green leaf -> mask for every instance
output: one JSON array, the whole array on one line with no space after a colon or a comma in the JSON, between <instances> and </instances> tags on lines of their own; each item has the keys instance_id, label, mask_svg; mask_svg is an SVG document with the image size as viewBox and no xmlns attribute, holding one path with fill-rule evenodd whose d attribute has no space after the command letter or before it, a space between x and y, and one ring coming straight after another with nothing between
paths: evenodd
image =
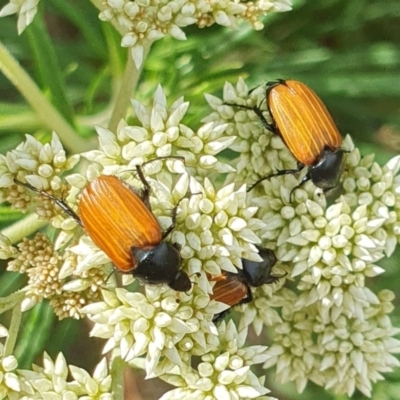
<instances>
[{"instance_id":1,"label":"green leaf","mask_svg":"<svg viewBox=\"0 0 400 400\"><path fill-rule=\"evenodd\" d=\"M43 352L51 338L52 334L52 328L55 318L53 310L46 301L38 304L33 308L24 314L23 320L21 324L20 335L18 342L15 349L14 354L19 361L19 368L30 368L36 357Z\"/></svg>"},{"instance_id":2,"label":"green leaf","mask_svg":"<svg viewBox=\"0 0 400 400\"><path fill-rule=\"evenodd\" d=\"M54 46L44 25L42 14L39 10L32 24L26 29L34 60L40 86L44 92L48 92L52 103L71 125L74 121L72 108L67 98L64 80L58 60L55 51Z\"/></svg>"}]
</instances>

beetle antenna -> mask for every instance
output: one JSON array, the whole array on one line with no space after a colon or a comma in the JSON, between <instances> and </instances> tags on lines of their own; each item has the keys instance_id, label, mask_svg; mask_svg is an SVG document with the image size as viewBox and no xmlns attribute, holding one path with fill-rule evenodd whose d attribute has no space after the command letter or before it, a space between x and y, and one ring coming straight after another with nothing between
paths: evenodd
<instances>
[{"instance_id":1,"label":"beetle antenna","mask_svg":"<svg viewBox=\"0 0 400 400\"><path fill-rule=\"evenodd\" d=\"M14 182L17 184L24 186L33 191L51 200L57 205L67 214L73 218L80 226L84 226L83 225L78 215L73 211L71 207L66 204L63 200L59 199L43 190L38 189L32 185L27 182L22 182L14 178Z\"/></svg>"},{"instance_id":2,"label":"beetle antenna","mask_svg":"<svg viewBox=\"0 0 400 400\"><path fill-rule=\"evenodd\" d=\"M146 165L159 160L164 160L173 159L181 161L184 165L186 161L184 157L182 156L161 156L163 157L158 157L147 161L140 164L135 165L134 168L121 171L119 172L126 172L133 171L137 171L137 167L141 167L142 168Z\"/></svg>"},{"instance_id":3,"label":"beetle antenna","mask_svg":"<svg viewBox=\"0 0 400 400\"><path fill-rule=\"evenodd\" d=\"M141 164L141 167L145 166L147 164L160 160L164 160L173 159L181 161L185 164L185 158L182 156L161 156L147 161Z\"/></svg>"},{"instance_id":4,"label":"beetle antenna","mask_svg":"<svg viewBox=\"0 0 400 400\"><path fill-rule=\"evenodd\" d=\"M171 224L163 233L162 238L164 239L175 229L176 225L177 214L177 210L182 200L186 198L190 198L190 197L195 195L199 195L203 194L200 192L196 192L198 193L188 193L185 195L180 199L179 200L172 210L171 216L172 220Z\"/></svg>"}]
</instances>

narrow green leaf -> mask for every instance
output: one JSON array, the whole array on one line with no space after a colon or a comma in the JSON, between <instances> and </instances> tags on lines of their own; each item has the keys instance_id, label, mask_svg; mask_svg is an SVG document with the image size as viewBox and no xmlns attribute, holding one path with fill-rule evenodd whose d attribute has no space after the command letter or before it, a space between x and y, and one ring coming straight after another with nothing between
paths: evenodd
<instances>
[{"instance_id":1,"label":"narrow green leaf","mask_svg":"<svg viewBox=\"0 0 400 400\"><path fill-rule=\"evenodd\" d=\"M32 24L26 29L38 73L39 84L44 92L48 91L52 103L68 122L73 123L73 110L67 99L64 79L61 72L61 68L57 59L54 47L43 22L43 18L42 14L39 10Z\"/></svg>"},{"instance_id":2,"label":"narrow green leaf","mask_svg":"<svg viewBox=\"0 0 400 400\"><path fill-rule=\"evenodd\" d=\"M26 313L24 315L23 321L21 325L24 328L20 330L20 337L14 352L14 354L19 361L19 368L30 368L36 357L43 352L51 338L52 327L55 320L54 312L47 302L42 302Z\"/></svg>"}]
</instances>

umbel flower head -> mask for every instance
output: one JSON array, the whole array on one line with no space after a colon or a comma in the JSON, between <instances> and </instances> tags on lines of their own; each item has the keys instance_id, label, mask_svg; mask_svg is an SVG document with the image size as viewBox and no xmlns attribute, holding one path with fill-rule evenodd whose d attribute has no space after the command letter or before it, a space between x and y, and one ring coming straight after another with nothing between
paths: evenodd
<instances>
[{"instance_id":1,"label":"umbel flower head","mask_svg":"<svg viewBox=\"0 0 400 400\"><path fill-rule=\"evenodd\" d=\"M223 321L218 328L218 336L219 346L201 357L202 362L198 364L196 369L191 368L181 374L179 368L174 373L164 374L161 378L167 382L179 388L166 393L160 400L170 400L179 398L192 399L210 399L215 398L232 399L236 398L245 400L254 398L272 400L272 398L265 396L269 391L262 384L264 379L259 379L250 371L250 366L264 361L269 357L266 353L266 346L255 346L243 347L248 333L246 329L238 333L232 319L227 325Z\"/></svg>"},{"instance_id":2,"label":"umbel flower head","mask_svg":"<svg viewBox=\"0 0 400 400\"><path fill-rule=\"evenodd\" d=\"M177 365L182 367L190 361L192 355L202 355L208 353L210 349L215 348L218 335L216 328L212 321L214 315L226 308L223 304L212 301L198 287L194 287L191 293L187 294L182 292L177 293L166 287L148 285L145 289L145 293L132 293L122 289L117 289L115 294L107 291L103 293L104 301L87 306L85 310L95 323L92 335L108 339L105 351L119 347L121 357L128 362L146 354L145 367L148 377L158 376L169 371Z\"/></svg>"},{"instance_id":3,"label":"umbel flower head","mask_svg":"<svg viewBox=\"0 0 400 400\"><path fill-rule=\"evenodd\" d=\"M99 136L100 148L83 154L89 161L101 164L104 174L110 174L123 173L137 165L156 157L180 156L184 158L186 168L194 177L204 177L213 174L232 172L233 168L228 164L220 162L216 155L227 148L234 142L235 138L225 133L227 125L210 123L203 125L195 132L189 127L182 123L189 105L182 97L175 101L168 107L167 100L160 85L156 90L152 107L148 107L133 99L132 104L135 114L139 121L140 125L130 125L123 119L118 126L116 134L109 130L98 127L97 132ZM148 175L157 173L157 177L162 181L168 181L168 175L160 168L164 165L160 162L148 163L143 171ZM176 169L176 165L166 162L167 166L171 172L183 172ZM86 182L80 181L80 187Z\"/></svg>"},{"instance_id":4,"label":"umbel flower head","mask_svg":"<svg viewBox=\"0 0 400 400\"><path fill-rule=\"evenodd\" d=\"M32 370L18 370L20 376L31 384L32 388L31 392L22 399L41 399L48 398L59 399L63 398L93 400L112 400L111 387L111 377L108 372L106 359L103 359L96 367L92 376L84 370L75 366L68 365L63 355L60 353L54 362L45 352L43 359L43 367L34 365ZM72 380L68 379L71 375Z\"/></svg>"},{"instance_id":5,"label":"umbel flower head","mask_svg":"<svg viewBox=\"0 0 400 400\"><path fill-rule=\"evenodd\" d=\"M141 67L146 42L152 42L160 39L167 35L179 40L185 40L186 36L182 29L187 26L195 24L202 28L211 26L216 23L223 26L236 28L238 20L246 20L256 29L262 29L263 25L259 18L270 12L279 12L291 10L291 2L287 0L269 1L257 1L249 3L245 1L233 1L227 0L206 2L202 1L186 1L182 0L170 1L154 1L150 0L134 1L121 0L119 1L106 1L104 10L100 14L100 19L104 21L113 21L119 29L122 35L121 46L129 48L137 68Z\"/></svg>"},{"instance_id":6,"label":"umbel flower head","mask_svg":"<svg viewBox=\"0 0 400 400\"><path fill-rule=\"evenodd\" d=\"M49 219L57 212L53 212L54 205L52 201L42 202L35 202L38 196L21 189L23 188L14 181L17 180L28 183L39 189L45 190L57 197L63 198L63 192L65 188L60 178L61 174L74 168L79 160L79 155L74 155L68 158L57 135L54 132L51 143L43 144L30 135L26 135L26 141L19 145L15 150L8 152L6 156L0 154L0 183L1 193L0 202L8 201L16 209L26 212L27 206L33 201L38 214L43 217Z\"/></svg>"},{"instance_id":7,"label":"umbel flower head","mask_svg":"<svg viewBox=\"0 0 400 400\"><path fill-rule=\"evenodd\" d=\"M12 400L37 400L48 398L57 399L66 398L70 399L103 400L111 400L111 377L108 373L108 369L106 359L104 359L96 366L92 376L82 369L74 366L68 365L63 355L60 353L54 361L45 353L43 357L43 368L33 364L32 370L24 370L18 369L18 360L12 355L4 355L5 346L0 342L0 394L2 398L6 398ZM8 331L4 326L0 325L0 337L8 337ZM71 376L73 380L69 379Z\"/></svg>"},{"instance_id":8,"label":"umbel flower head","mask_svg":"<svg viewBox=\"0 0 400 400\"><path fill-rule=\"evenodd\" d=\"M100 20L113 23L122 36L121 46L128 48L137 68L141 67L144 56L144 48L149 44L166 36L170 36L179 40L185 40L186 36L182 28L195 24L201 28L209 27L215 23L226 27L236 28L239 21L247 21L255 30L261 30L264 26L260 19L267 14L274 12L283 12L291 10L291 0L273 0L269 1L259 0L253 2L222 0L218 1L188 0L161 1L149 0L108 0L103 2L99 16ZM37 10L39 0L11 0L0 11L0 17L18 14L18 33L21 34L26 27L32 22Z\"/></svg>"},{"instance_id":9,"label":"umbel flower head","mask_svg":"<svg viewBox=\"0 0 400 400\"><path fill-rule=\"evenodd\" d=\"M264 319L274 332L282 332L280 338L290 352L281 353L267 362L266 366L277 365L277 372L281 382L296 381L299 392L303 390L308 379L341 393L352 394L356 388L369 396L371 392L371 382L378 379L377 371L397 366L397 361L389 354L399 352L399 341L392 337L398 333L386 317L384 326L379 334L382 357L370 364L371 358L367 358L366 349L357 341L357 353L349 351L349 367L350 375L336 369L335 379L325 380L324 366L317 358L326 354L326 325L347 322L348 326L358 332L357 321L366 321L363 330L369 324L374 327L376 322L368 321L369 315L380 303L379 297L366 284L366 279L375 277L385 271L375 263L392 254L398 241L397 199L399 191L399 181L400 157L393 158L383 168L373 162L373 156L361 157L348 136L342 144L346 152L341 195L330 206L325 196L310 182L292 192L299 182L294 176L279 177L264 181L255 188L251 202L259 207L257 216L265 222L266 229L260 236L275 249L278 260L290 267L289 273L296 285L296 293L282 287L273 293L271 303L282 309L279 314L270 311L265 300L255 299L252 312L246 312L242 319L242 326L254 321L256 330L260 332L260 320ZM259 158L267 152L268 168L275 165L277 169L294 167L286 164L286 154L275 141L280 137L274 137L259 124L256 136L248 136L253 130L255 113L251 110L240 109L236 114L233 104L253 106L263 104L257 89L248 98L243 94L249 91L241 79L237 86L226 84L223 100L207 95L209 102L215 111L204 121L224 124L228 123L227 132L242 138L241 145L235 148L238 154L237 165L241 166L242 175L240 179L245 175L256 180L265 174L265 166L260 166ZM285 320L289 316L301 333L293 336ZM316 320L322 323L316 330L310 320ZM237 174L229 179L235 182L238 178ZM298 366L295 361L300 356L302 360ZM353 337L350 330L344 337ZM389 313L392 307L384 307ZM270 352L278 351L272 346Z\"/></svg>"},{"instance_id":10,"label":"umbel flower head","mask_svg":"<svg viewBox=\"0 0 400 400\"><path fill-rule=\"evenodd\" d=\"M377 292L370 282L384 271L377 263L392 254L399 240L400 157L395 157L381 168L370 155L362 158L349 137L344 139L345 163L339 194L328 199L311 181L292 192L299 182L299 176L289 175L265 180L249 192L243 182L253 182L277 168L293 168L296 162L278 135L263 128L251 110L235 109L235 105L262 105L263 89L250 91L242 79L236 86L226 85L223 99L206 96L214 111L204 119L204 124L195 131L182 122L189 105L180 98L169 106L161 87L157 89L152 108L133 100L133 107L139 122L134 125L122 120L115 132L98 127L100 148L81 155L91 163L86 171L62 177L51 174L44 180L40 163L55 165L55 157L61 152L55 138L51 158L41 159L42 145L30 138L19 149L2 158L0 177L2 199L23 210L39 203L37 193L30 192L14 182L28 180L34 186L61 195L73 210L78 210L80 190L101 175L116 175L138 192L143 186L132 171L135 165L145 164L143 170L151 189L149 203L163 231L171 225L171 212L178 203L175 229L165 240L179 244L183 268L194 284L188 293L176 293L166 286L148 286L136 292L119 289L114 292L103 287L103 300L97 297L109 259L71 217L51 203L52 212L40 212L41 217L50 219L60 234L53 245L43 235L14 249L5 239L0 242L2 255L14 257L11 268L30 275L29 296L39 283L45 297L49 297L61 316L86 313L95 324L92 334L108 340L104 351L118 352L128 363L142 361L148 377L158 376L179 387L178 392L197 399L231 391L233 398L257 398L268 394L262 380L255 377L248 367L262 361L266 369L275 367L277 380L283 383L294 381L299 392L311 381L330 390L351 395L357 389L370 397L372 384L398 364L393 354L399 351L398 329L393 327L388 315L392 310L393 294L387 290ZM213 290L207 276L228 272L233 273L242 268L242 259L260 261L256 245L273 249L278 259L275 274L282 277L274 284L252 289L253 301L240 307L240 334L231 322L218 328L213 321L215 315L226 309L226 305L209 300ZM249 325L260 335L266 327L272 331L270 347L260 349L260 361L246 362L232 344L237 336L241 348ZM228 148L236 152L238 156L228 163L220 160L220 152ZM202 361L196 370L189 365L193 355L200 357ZM66 158L58 173L68 173L70 163ZM149 161L156 157L173 157L168 160Z\"/></svg>"},{"instance_id":11,"label":"umbel flower head","mask_svg":"<svg viewBox=\"0 0 400 400\"><path fill-rule=\"evenodd\" d=\"M5 346L0 342L0 394L1 398L6 398L12 400L16 400L21 398L23 394L32 394L33 390L30 384L23 377L19 375L17 370L18 362L16 358L12 355L5 355ZM8 336L8 330L2 325L0 325L0 337L3 338Z\"/></svg>"}]
</instances>

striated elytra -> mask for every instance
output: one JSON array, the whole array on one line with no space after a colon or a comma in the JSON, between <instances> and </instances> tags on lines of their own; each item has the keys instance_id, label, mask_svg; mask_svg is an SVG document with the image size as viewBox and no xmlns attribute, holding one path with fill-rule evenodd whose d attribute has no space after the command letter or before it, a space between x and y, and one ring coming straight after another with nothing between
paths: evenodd
<instances>
[{"instance_id":1,"label":"striated elytra","mask_svg":"<svg viewBox=\"0 0 400 400\"><path fill-rule=\"evenodd\" d=\"M84 228L95 244L105 252L120 272L127 273L132 273L134 277L147 284L157 284L166 283L172 288L178 291L189 291L191 283L186 273L180 270L181 259L178 245L168 243L162 240L167 235L162 233L159 225L151 210L147 207L146 202L127 185L115 176L100 176L88 184L82 192L79 203L79 215ZM169 228L168 233L173 229Z\"/></svg>"},{"instance_id":2,"label":"striated elytra","mask_svg":"<svg viewBox=\"0 0 400 400\"><path fill-rule=\"evenodd\" d=\"M318 187L326 192L338 185L344 166L344 151L342 147L342 138L329 112L324 104L314 91L304 84L295 80L279 80L268 83L266 87L266 101L268 110L272 118L271 124L266 120L261 109L257 107L239 106L237 107L253 110L266 128L280 136L298 163L297 169L280 170L273 174L263 177L250 186L249 191L261 181L283 175L297 173L305 167L309 167L307 173L295 189L310 180Z\"/></svg>"},{"instance_id":3,"label":"striated elytra","mask_svg":"<svg viewBox=\"0 0 400 400\"><path fill-rule=\"evenodd\" d=\"M273 251L269 249L263 249L259 248L259 254L263 260L259 262L242 259L243 270L238 270L238 273L232 273L224 271L219 275L209 277L209 280L216 282L213 288L213 294L209 297L213 300L224 303L232 307L241 304L247 303L252 301L252 296L251 287L258 287L267 284L275 283L282 276L273 275L271 271L277 260ZM214 316L214 321L220 320L230 309Z\"/></svg>"},{"instance_id":4,"label":"striated elytra","mask_svg":"<svg viewBox=\"0 0 400 400\"><path fill-rule=\"evenodd\" d=\"M140 281L146 284L167 284L176 291L188 291L191 287L191 282L187 274L180 269L181 265L180 246L176 244L171 244L163 240L175 228L177 205L172 211L172 224L166 231L162 232L157 220L150 209L149 200L150 187L143 174L141 168L137 166L137 173L144 186L143 194L139 195L128 185L114 176L100 176L89 183L84 189L81 195L78 207L79 216L65 202L42 190L36 188L28 183L16 182L50 199L82 226L97 246L107 254L114 264L117 270L123 273L130 273Z\"/></svg>"}]
</instances>

